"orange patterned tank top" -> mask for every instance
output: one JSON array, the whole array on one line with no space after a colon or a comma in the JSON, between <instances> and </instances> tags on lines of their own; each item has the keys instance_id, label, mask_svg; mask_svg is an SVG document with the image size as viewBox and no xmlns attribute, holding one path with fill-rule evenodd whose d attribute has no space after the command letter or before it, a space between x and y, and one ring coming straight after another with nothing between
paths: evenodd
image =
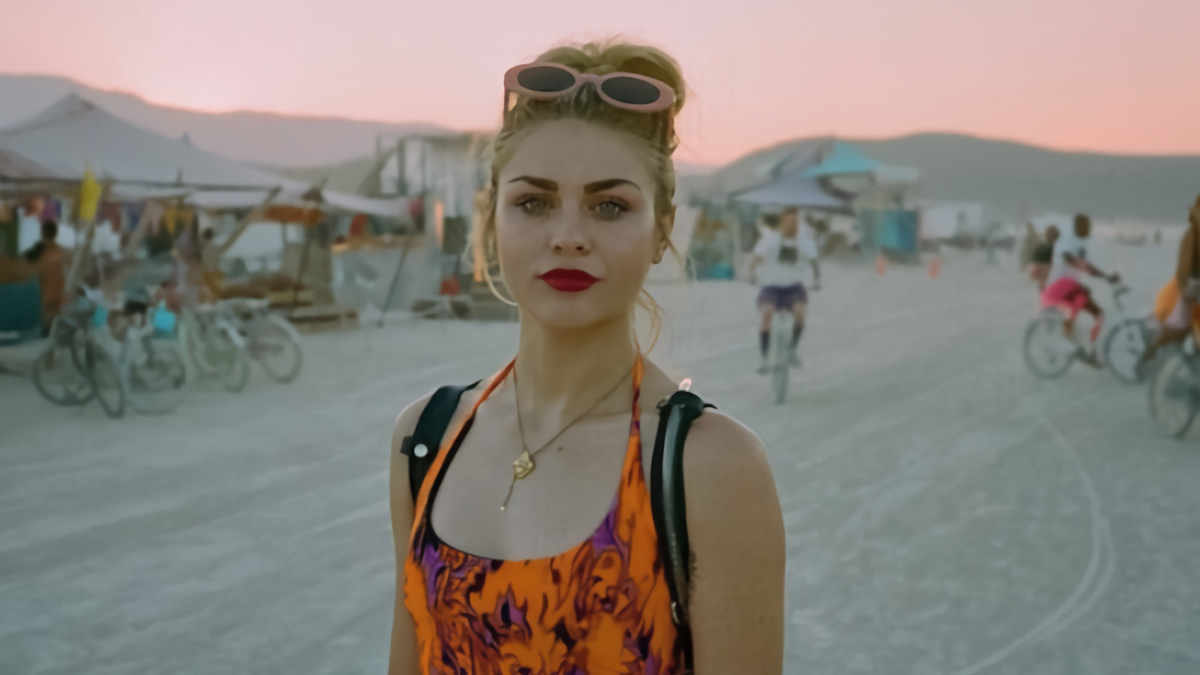
<instances>
[{"instance_id":1,"label":"orange patterned tank top","mask_svg":"<svg viewBox=\"0 0 1200 675\"><path fill-rule=\"evenodd\" d=\"M446 440L418 496L408 558L405 562L405 605L414 619L423 675L681 675L684 671L684 645L671 618L670 597L660 558L649 493L642 468L638 401L642 374L641 358L634 365L632 418L619 488L605 519L589 538L564 553L548 558L514 561L483 558L456 549L437 538L431 523L432 506L445 471L469 429L479 405L512 370L512 363L493 380L472 412Z\"/></svg>"}]
</instances>

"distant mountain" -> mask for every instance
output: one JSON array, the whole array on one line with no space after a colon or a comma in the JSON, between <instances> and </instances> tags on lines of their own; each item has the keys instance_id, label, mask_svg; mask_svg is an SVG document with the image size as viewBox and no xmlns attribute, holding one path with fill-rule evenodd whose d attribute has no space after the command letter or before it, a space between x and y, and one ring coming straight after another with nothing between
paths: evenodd
<instances>
[{"instance_id":1,"label":"distant mountain","mask_svg":"<svg viewBox=\"0 0 1200 675\"><path fill-rule=\"evenodd\" d=\"M156 105L131 94L100 90L63 77L0 74L0 129L10 126L41 111L73 91L129 122L171 137L187 135L195 146L238 160L275 165L298 166L334 163L374 152L377 134L397 136L419 133L439 133L447 131L445 127L424 123L399 124L326 117L308 117L255 112L207 113Z\"/></svg>"},{"instance_id":2,"label":"distant mountain","mask_svg":"<svg viewBox=\"0 0 1200 675\"><path fill-rule=\"evenodd\" d=\"M1018 143L951 134L921 134L886 140L844 138L864 153L885 163L918 167L922 175L915 195L922 199L987 202L1013 218L1026 218L1045 211L1085 212L1101 218L1129 218L1185 224L1187 211L1200 192L1200 156L1139 156L1055 151ZM809 151L823 139L798 139L756 151L712 173L710 180L729 183L734 188L759 180L761 170L795 153Z\"/></svg>"},{"instance_id":3,"label":"distant mountain","mask_svg":"<svg viewBox=\"0 0 1200 675\"><path fill-rule=\"evenodd\" d=\"M1054 151L1023 144L950 134L922 134L886 140L846 138L863 152L884 162L918 167L923 175L915 196L926 199L987 202L1013 218L1023 218L1045 211L1087 212L1102 218L1123 217L1168 222L1185 222L1187 209L1200 191L1200 156L1129 156ZM373 167L377 133L392 136L447 132L446 128L424 123L399 124L254 112L204 113L151 104L132 94L99 90L62 77L0 74L0 128L7 127L44 109L71 92L77 92L125 120L172 137L187 135L194 145L234 159L274 167L280 172L303 181L336 175L337 188L352 189ZM707 185L725 183L727 190L761 182L761 170L793 154L819 145L822 139L798 139L756 151L722 168L677 162L681 194L702 192Z\"/></svg>"}]
</instances>

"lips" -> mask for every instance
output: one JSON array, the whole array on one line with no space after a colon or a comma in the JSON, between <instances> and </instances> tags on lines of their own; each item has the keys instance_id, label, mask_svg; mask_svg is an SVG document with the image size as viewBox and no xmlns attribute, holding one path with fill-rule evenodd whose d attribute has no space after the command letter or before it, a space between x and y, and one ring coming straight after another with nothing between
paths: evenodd
<instances>
[{"instance_id":1,"label":"lips","mask_svg":"<svg viewBox=\"0 0 1200 675\"><path fill-rule=\"evenodd\" d=\"M555 290L571 293L581 292L589 288L600 280L581 270L573 269L554 269L544 274L539 277Z\"/></svg>"}]
</instances>

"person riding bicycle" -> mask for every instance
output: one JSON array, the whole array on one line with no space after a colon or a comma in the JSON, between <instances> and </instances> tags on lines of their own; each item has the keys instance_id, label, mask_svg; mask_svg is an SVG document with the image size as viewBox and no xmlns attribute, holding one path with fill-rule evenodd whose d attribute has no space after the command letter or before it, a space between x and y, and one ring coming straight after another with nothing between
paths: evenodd
<instances>
[{"instance_id":1,"label":"person riding bicycle","mask_svg":"<svg viewBox=\"0 0 1200 675\"><path fill-rule=\"evenodd\" d=\"M1103 278L1115 285L1120 279L1118 274L1106 275L1087 260L1087 246L1090 242L1091 222L1087 215L1080 214L1075 217L1073 232L1059 237L1054 246L1054 253L1048 278L1049 284L1041 295L1042 308L1061 308L1068 314L1064 326L1064 332L1068 340L1074 342L1074 324L1079 312L1084 311L1094 316L1094 324L1089 336L1089 349L1079 346L1080 361L1095 367L1101 367L1096 354L1095 344L1103 326L1104 313L1094 300L1089 289L1078 280L1081 272L1097 278Z\"/></svg>"},{"instance_id":2,"label":"person riding bicycle","mask_svg":"<svg viewBox=\"0 0 1200 675\"><path fill-rule=\"evenodd\" d=\"M1158 350L1165 346L1182 342L1188 334L1200 308L1198 301L1200 297L1200 194L1189 211L1189 226L1180 242L1175 273L1172 277L1160 290L1156 298L1155 318L1162 324L1162 329L1156 341L1148 347L1138 365L1140 370L1156 355Z\"/></svg>"},{"instance_id":3,"label":"person riding bicycle","mask_svg":"<svg viewBox=\"0 0 1200 675\"><path fill-rule=\"evenodd\" d=\"M799 208L789 207L776 219L763 218L768 227L755 247L750 270L750 282L761 284L756 303L761 313L760 340L762 363L757 371L761 374L769 372L768 358L772 317L776 311L790 311L795 318L789 360L792 366L798 367L801 363L796 351L804 328L807 305L807 292L803 282L805 275L802 262L812 266L813 274L812 290L820 290L820 278L819 255L815 241L806 233L800 232Z\"/></svg>"}]
</instances>

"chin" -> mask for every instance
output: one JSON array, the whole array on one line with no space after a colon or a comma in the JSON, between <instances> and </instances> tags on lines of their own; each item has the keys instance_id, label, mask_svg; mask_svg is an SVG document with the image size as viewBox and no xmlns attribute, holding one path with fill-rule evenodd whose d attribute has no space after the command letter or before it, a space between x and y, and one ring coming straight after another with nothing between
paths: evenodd
<instances>
[{"instance_id":1,"label":"chin","mask_svg":"<svg viewBox=\"0 0 1200 675\"><path fill-rule=\"evenodd\" d=\"M518 303L523 317L529 317L548 327L563 330L575 330L584 329L614 320L622 315L622 307L612 307L611 298L604 298L593 295L591 290L568 295L551 291L544 293L534 293L535 297L520 299L525 301Z\"/></svg>"}]
</instances>

